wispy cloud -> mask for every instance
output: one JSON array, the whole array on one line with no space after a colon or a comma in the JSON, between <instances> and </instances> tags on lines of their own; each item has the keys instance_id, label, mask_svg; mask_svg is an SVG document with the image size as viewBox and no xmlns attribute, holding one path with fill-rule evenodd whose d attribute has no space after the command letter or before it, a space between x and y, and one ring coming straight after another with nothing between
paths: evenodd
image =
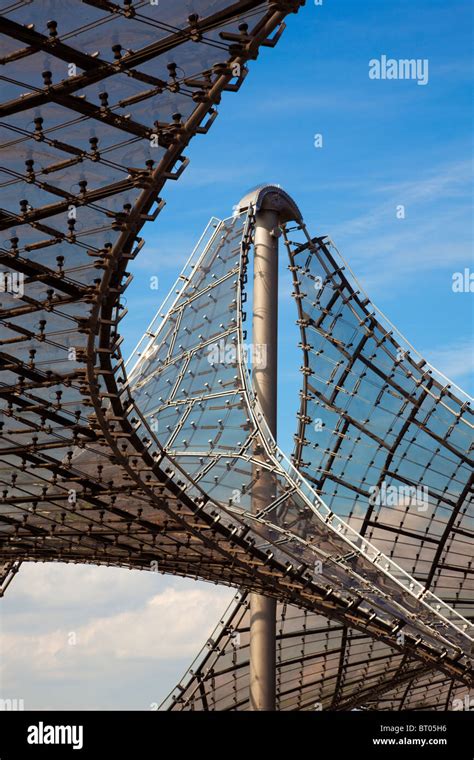
<instances>
[{"instance_id":1,"label":"wispy cloud","mask_svg":"<svg viewBox=\"0 0 474 760\"><path fill-rule=\"evenodd\" d=\"M437 369L448 378L462 385L463 381L471 380L474 375L474 351L472 339L465 338L448 345L432 348L427 348L423 353L426 359Z\"/></svg>"},{"instance_id":2,"label":"wispy cloud","mask_svg":"<svg viewBox=\"0 0 474 760\"><path fill-rule=\"evenodd\" d=\"M184 661L187 665L203 645L233 594L229 589L187 580L167 578L155 573L70 565L32 565L24 564L3 601L0 647L3 655L0 671L1 697L22 697L27 709L46 707L91 707L102 699L88 693L87 685L91 679L100 692L100 682L110 682L103 696L105 706L132 707L138 703L146 710L145 693L121 692L121 687L140 673L147 682L152 662L160 673L170 673L168 680L154 684L154 699L160 701L165 697L169 687L182 676ZM112 693L115 682L120 693ZM55 684L52 693L47 697L51 684ZM80 695L73 693L79 687Z\"/></svg>"},{"instance_id":3,"label":"wispy cloud","mask_svg":"<svg viewBox=\"0 0 474 760\"><path fill-rule=\"evenodd\" d=\"M138 609L130 609L115 614L98 616L86 624L72 629L65 625L40 634L22 633L6 634L2 635L2 651L9 660L19 656L24 660L27 651L32 670L64 673L64 669L73 661L79 666L82 659L106 656L111 660L131 660L146 657L149 661L194 656L211 631L214 624L225 605L225 592L210 589L180 590L168 588L161 593L151 597ZM76 643L70 644L71 634Z\"/></svg>"},{"instance_id":4,"label":"wispy cloud","mask_svg":"<svg viewBox=\"0 0 474 760\"><path fill-rule=\"evenodd\" d=\"M333 90L324 94L309 94L305 92L296 92L276 98L263 98L252 107L255 113L262 114L272 114L294 112L300 114L311 110L317 113L329 111L342 112L346 113L350 111L367 112L367 110L379 107L371 98L355 98L351 90L334 92Z\"/></svg>"},{"instance_id":5,"label":"wispy cloud","mask_svg":"<svg viewBox=\"0 0 474 760\"><path fill-rule=\"evenodd\" d=\"M452 197L466 197L471 189L473 162L467 159L466 161L458 161L436 167L423 178L379 185L373 190L377 193L388 193L392 196L403 198L406 203L423 202L430 202L435 199Z\"/></svg>"},{"instance_id":6,"label":"wispy cloud","mask_svg":"<svg viewBox=\"0 0 474 760\"><path fill-rule=\"evenodd\" d=\"M442 166L420 178L369 187L366 191L366 202L368 207L372 196L386 198L370 207L369 211L332 226L330 234L371 296L371 290L399 283L409 275L413 284L413 275L443 269L452 270L455 266L468 265L471 256L472 236L469 224L471 209L471 163L466 161ZM395 216L398 205L404 205L406 218L399 219Z\"/></svg>"}]
</instances>

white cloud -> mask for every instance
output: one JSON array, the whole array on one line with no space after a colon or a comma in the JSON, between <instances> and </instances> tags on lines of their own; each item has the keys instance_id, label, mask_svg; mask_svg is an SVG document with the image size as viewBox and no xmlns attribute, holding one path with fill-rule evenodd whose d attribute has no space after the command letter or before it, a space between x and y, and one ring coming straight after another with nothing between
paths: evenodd
<instances>
[{"instance_id":1,"label":"white cloud","mask_svg":"<svg viewBox=\"0 0 474 760\"><path fill-rule=\"evenodd\" d=\"M388 199L372 207L365 213L333 226L331 233L337 243L337 236L348 235L352 236L363 235L379 227L386 233L387 223L394 221L396 206L402 204L406 209L406 220L397 220L400 230L400 238L403 238L405 222L417 219L413 212L416 204L430 203L430 213L427 219L418 213L418 220L423 219L422 225L417 220L416 227L409 232L417 232L420 239L425 239L428 232L443 226L449 220L440 217L438 213L433 216L433 201L441 201L446 214L451 214L453 210L446 207L448 200L454 198L458 200L464 198L467 204L470 200L471 190L471 162L456 162L438 167L422 178L395 183L372 185L368 188L360 186L360 192L368 190L371 195L386 195ZM369 248L367 255L372 254ZM456 210L460 209L457 203ZM373 239L370 246L373 248Z\"/></svg>"},{"instance_id":2,"label":"white cloud","mask_svg":"<svg viewBox=\"0 0 474 760\"><path fill-rule=\"evenodd\" d=\"M387 184L378 186L374 191L381 194L385 193L402 198L401 202L407 203L425 201L431 202L433 199L462 196L469 190L472 179L472 161L458 161L436 167L424 177L419 179Z\"/></svg>"},{"instance_id":3,"label":"white cloud","mask_svg":"<svg viewBox=\"0 0 474 760\"><path fill-rule=\"evenodd\" d=\"M149 701L161 701L182 676L184 671L205 643L235 592L227 588L153 573L103 567L56 564L23 564L2 602L2 628L0 632L0 649L3 655L0 671L1 697L22 696L28 709L55 709L132 708L147 709ZM74 633L76 644L70 644Z\"/></svg>"},{"instance_id":4,"label":"white cloud","mask_svg":"<svg viewBox=\"0 0 474 760\"><path fill-rule=\"evenodd\" d=\"M138 598L141 602L157 589L157 576L152 573L86 565L73 565L61 563L24 563L11 586L11 595L9 591L4 601L7 606L15 601L15 608L31 605L33 609L63 609L71 605L75 607L83 605L96 608L105 604L110 604L119 599L123 604Z\"/></svg>"},{"instance_id":5,"label":"white cloud","mask_svg":"<svg viewBox=\"0 0 474 760\"><path fill-rule=\"evenodd\" d=\"M417 179L393 184L379 184L373 187L361 186L360 193L368 193L366 204L368 211L329 228L330 235L370 296L381 294L402 294L402 285L422 284L426 273L460 267L469 263L472 244L468 221L470 217L470 162L454 162L440 167ZM405 205L405 219L396 219L396 210L399 205ZM382 202L371 203L374 197L385 198ZM449 277L447 288L452 283Z\"/></svg>"},{"instance_id":6,"label":"white cloud","mask_svg":"<svg viewBox=\"0 0 474 760\"><path fill-rule=\"evenodd\" d=\"M169 588L150 598L140 609L128 610L112 615L99 617L72 631L65 621L63 626L39 635L17 631L13 634L5 634L1 637L3 654L10 661L20 658L29 660L32 671L48 671L50 676L56 670L60 672L72 665L80 667L81 660L100 657L112 658L117 661L146 658L150 661L194 656L206 640L223 611L230 591L219 588L179 590ZM71 633L75 634L76 645L71 645L67 639Z\"/></svg>"},{"instance_id":7,"label":"white cloud","mask_svg":"<svg viewBox=\"0 0 474 760\"><path fill-rule=\"evenodd\" d=\"M474 350L472 341L466 338L453 343L447 346L442 346L437 348L425 350L423 354L428 361L446 377L455 381L460 381L474 376Z\"/></svg>"}]
</instances>

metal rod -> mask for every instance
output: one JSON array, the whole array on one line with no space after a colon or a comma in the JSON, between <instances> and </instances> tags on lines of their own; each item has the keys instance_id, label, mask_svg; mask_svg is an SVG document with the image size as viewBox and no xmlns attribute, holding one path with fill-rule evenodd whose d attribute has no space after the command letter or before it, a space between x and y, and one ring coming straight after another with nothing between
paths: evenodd
<instances>
[{"instance_id":1,"label":"metal rod","mask_svg":"<svg viewBox=\"0 0 474 760\"><path fill-rule=\"evenodd\" d=\"M254 254L253 304L253 359L252 366L253 388L259 401L270 431L276 439L277 431L277 340L278 318L278 232L279 216L276 210L261 210L256 215ZM275 711L276 671L276 600L256 593L251 593L250 598L250 709L256 711ZM270 503L275 484L273 475L262 468L258 473L252 493L252 511L257 512ZM256 458L263 458L263 452L257 449L254 453Z\"/></svg>"}]
</instances>

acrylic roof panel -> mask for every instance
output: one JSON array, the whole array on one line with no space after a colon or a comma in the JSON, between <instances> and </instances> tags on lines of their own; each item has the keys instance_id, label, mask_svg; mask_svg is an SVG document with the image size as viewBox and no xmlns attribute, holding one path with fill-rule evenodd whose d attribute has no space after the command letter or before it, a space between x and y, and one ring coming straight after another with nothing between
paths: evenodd
<instances>
[{"instance_id":1,"label":"acrylic roof panel","mask_svg":"<svg viewBox=\"0 0 474 760\"><path fill-rule=\"evenodd\" d=\"M196 131L205 132L215 116L222 91L239 87L248 71L244 65L273 30L278 30L286 13L265 2L136 3L78 2L2 3L2 97L0 122L0 253L5 284L1 297L2 421L1 471L4 489L0 515L1 552L6 561L33 559L110 563L149 568L152 557L161 559L163 569L184 574L190 571L216 577L218 566L229 562L225 550L207 545L205 521L192 518L191 536L182 514L197 508L191 498L186 511L178 478L167 486L169 460L155 461L132 422L133 404L121 391L124 378L118 325L126 311L119 300L129 280L127 266L143 245L138 233L145 220L161 209L160 193L167 179L176 179L187 164L182 152ZM228 578L239 578L240 570L234 569ZM142 473L150 490L143 490ZM180 501L181 516L173 504Z\"/></svg>"},{"instance_id":2,"label":"acrylic roof panel","mask_svg":"<svg viewBox=\"0 0 474 760\"><path fill-rule=\"evenodd\" d=\"M417 668L435 667L445 678L469 684L470 625L454 608L466 613L466 577L471 572L465 546L472 530L468 513L468 406L410 355L394 356L400 347L346 283L323 241L309 239L301 219L288 245L295 281L304 355L304 384L294 468L274 444L253 394L243 351L247 263L252 248L255 219L251 206L207 232L163 324L155 320L129 378L121 353L124 307L120 299L130 281L128 267L144 245L139 230L161 212L163 187L186 168L185 150L193 135L208 132L223 92L239 89L261 45L273 46L288 12L297 10L300 2L174 2L168 6L100 0L53 3L38 1L2 4L2 101L0 105L0 252L3 285L0 299L1 421L0 587L4 590L23 560L65 561L120 565L196 577L267 593L280 599L283 628L298 626L295 604L317 619L324 632L305 641L309 664L302 669L290 639L280 642L280 688L281 709L297 704L301 710L315 695L338 704L353 698L350 673L340 666L347 651L355 681L365 667L358 662L361 631L375 679L384 656L392 673L403 667L399 653ZM388 483L426 484L428 509L415 514L403 500L387 508L366 509L367 487L379 485L382 475ZM305 291L321 273L323 285L317 298ZM317 412L325 421L314 438L310 427ZM246 671L242 665L238 699L245 701ZM260 510L253 512L250 493L261 497ZM234 702L222 672L223 698Z\"/></svg>"},{"instance_id":3,"label":"acrylic roof panel","mask_svg":"<svg viewBox=\"0 0 474 760\"><path fill-rule=\"evenodd\" d=\"M359 631L338 625L324 617L292 606L279 604L277 608L276 710L302 711L367 709L371 710L452 709L454 700L466 693L466 687L456 680L447 678L435 668L429 668ZM235 599L188 672L162 705L165 710L249 710L249 602L247 594L239 595Z\"/></svg>"},{"instance_id":4,"label":"acrylic roof panel","mask_svg":"<svg viewBox=\"0 0 474 760\"><path fill-rule=\"evenodd\" d=\"M375 505L381 518L369 533L372 543L420 583L421 590L431 586L440 598L469 617L471 561L469 523L472 519L472 504L466 497L472 473L468 463L472 440L469 399L451 387L420 358L412 360L402 338L389 332L368 301L346 282L344 293L340 279L345 263L335 260L323 239L310 239L303 224L285 229L302 339L302 398L294 459L297 469L316 487L314 493L335 513L357 529L373 510L372 493L376 487L381 495ZM166 448L215 499L233 504L235 509L249 510L257 481L245 435L250 414L228 407L228 416L215 420L204 412L205 432L214 434L199 458L191 445L201 426L193 410L205 401L203 395L195 397L183 372L179 382L155 407L156 425L170 403L193 409L184 417L192 420L187 437L180 438L185 422ZM363 703L350 692L364 683L371 694L370 678L377 682L377 694L419 676L416 663L412 674L410 659L385 646L385 653L378 653L374 640L342 626L339 644L320 654L324 667L335 666L333 689L326 692L324 707ZM206 653L198 667L205 667L206 675L194 673L184 695L179 693L173 709L204 709L201 700L203 678L212 709L243 709L247 705L248 659L231 638L218 649L219 668L208 667ZM228 319L218 335L201 319L197 345L187 345L189 362L199 354L220 371L208 387L207 396L212 397L219 381L233 366L235 389L251 405L251 392L239 372L244 362L239 341L239 320ZM325 680L315 664L301 652L294 657L281 649L277 678L296 682L280 695L279 709L301 709L315 699ZM292 491L284 493L274 475L273 504L264 509L267 520L322 548L312 511ZM150 363L159 375L167 371L160 356L160 327L150 339ZM205 256L193 268L182 295L192 290L200 277L199 269L214 271ZM216 233L222 242L233 227L243 225L238 217L223 223ZM419 424L417 416L428 386L432 403ZM387 495L400 480L406 488L390 500ZM151 387L157 376L144 370L145 379L137 381ZM221 451L225 441L234 446L235 459ZM231 431L241 425L239 446L231 439ZM412 461L410 451L417 446L424 453ZM241 310L249 306L241 287ZM301 634L304 645L308 643L304 625ZM233 275L233 259L229 256L229 274ZM183 334L176 322L176 341ZM434 473L432 450L439 465ZM211 244L206 255L216 257ZM354 429L342 429L349 419ZM232 655L235 664L225 664ZM225 355L236 344L238 350Z\"/></svg>"},{"instance_id":5,"label":"acrylic roof panel","mask_svg":"<svg viewBox=\"0 0 474 760\"><path fill-rule=\"evenodd\" d=\"M470 616L469 600L474 589L472 562L473 512L472 498L474 437L473 428L474 417L468 397L437 373L400 337L382 325L380 319L359 291L336 251L327 242L317 239L310 254L289 244L304 352L304 379L294 461L330 507L414 576L464 615Z\"/></svg>"}]
</instances>

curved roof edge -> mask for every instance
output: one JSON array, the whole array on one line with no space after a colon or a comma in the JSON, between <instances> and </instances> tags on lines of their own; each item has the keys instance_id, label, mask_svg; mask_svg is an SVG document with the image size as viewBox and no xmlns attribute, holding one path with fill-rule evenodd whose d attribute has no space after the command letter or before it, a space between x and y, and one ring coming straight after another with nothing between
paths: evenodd
<instances>
[{"instance_id":1,"label":"curved roof edge","mask_svg":"<svg viewBox=\"0 0 474 760\"><path fill-rule=\"evenodd\" d=\"M302 222L303 217L296 203L283 189L276 185L267 184L263 184L251 190L245 195L237 205L238 213L242 212L248 209L252 205L257 212L261 210L273 210L278 212L280 217L280 222L284 223L290 221Z\"/></svg>"}]
</instances>

